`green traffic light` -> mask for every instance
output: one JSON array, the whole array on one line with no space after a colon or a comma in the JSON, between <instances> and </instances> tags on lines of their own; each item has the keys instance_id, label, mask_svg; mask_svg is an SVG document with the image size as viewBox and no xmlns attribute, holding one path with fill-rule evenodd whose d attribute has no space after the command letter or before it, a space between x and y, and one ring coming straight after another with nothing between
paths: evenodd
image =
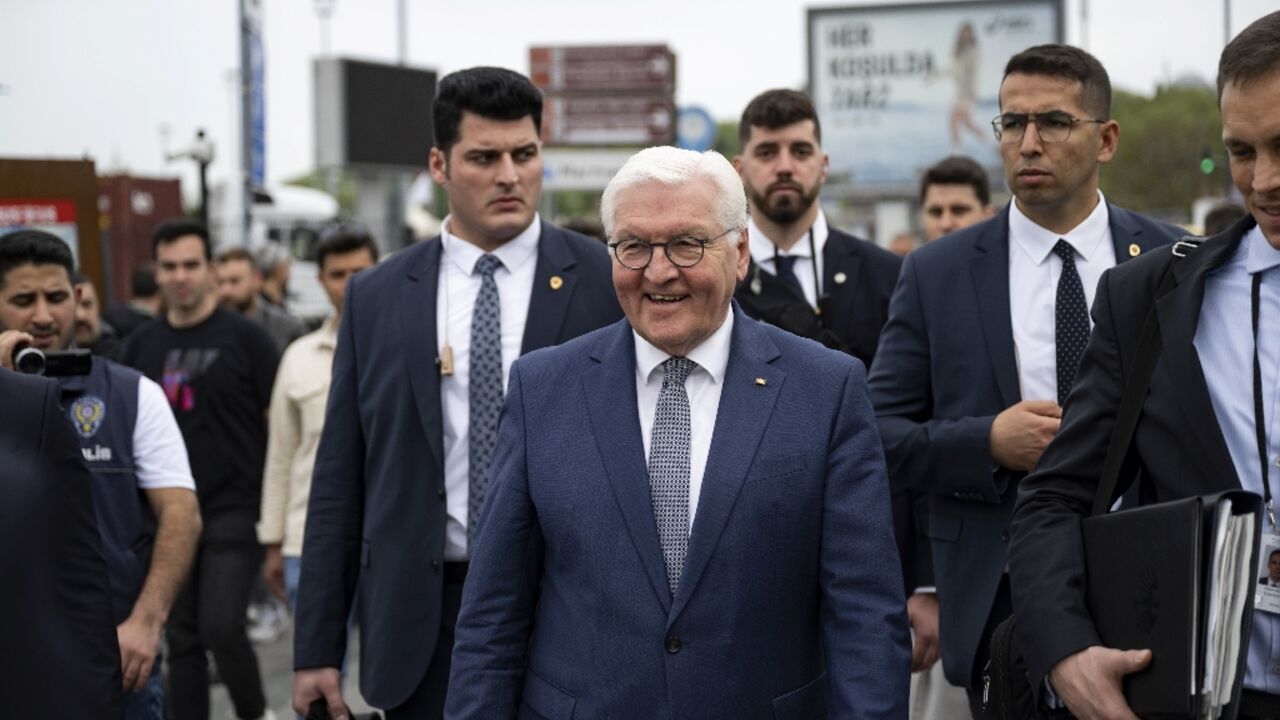
<instances>
[{"instance_id":1,"label":"green traffic light","mask_svg":"<svg viewBox=\"0 0 1280 720\"><path fill-rule=\"evenodd\" d=\"M1202 173L1207 175L1212 173L1215 168L1215 161L1210 157L1204 157L1200 163L1200 169Z\"/></svg>"}]
</instances>

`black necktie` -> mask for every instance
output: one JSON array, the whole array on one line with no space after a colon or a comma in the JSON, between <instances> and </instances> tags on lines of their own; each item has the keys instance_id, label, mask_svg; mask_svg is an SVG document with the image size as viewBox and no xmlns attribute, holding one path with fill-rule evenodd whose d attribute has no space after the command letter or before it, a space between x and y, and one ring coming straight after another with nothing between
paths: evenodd
<instances>
[{"instance_id":1,"label":"black necktie","mask_svg":"<svg viewBox=\"0 0 1280 720\"><path fill-rule=\"evenodd\" d=\"M794 271L794 267L798 256L782 255L775 255L776 274L779 279L795 288L802 296L804 292L799 280Z\"/></svg>"},{"instance_id":2,"label":"black necktie","mask_svg":"<svg viewBox=\"0 0 1280 720\"><path fill-rule=\"evenodd\" d=\"M1052 249L1062 260L1062 270L1057 288L1055 307L1055 332L1057 375L1057 398L1059 405L1064 405L1075 378L1079 363L1088 340L1090 329L1087 306L1081 280L1076 267L1074 249L1067 241L1060 239Z\"/></svg>"}]
</instances>

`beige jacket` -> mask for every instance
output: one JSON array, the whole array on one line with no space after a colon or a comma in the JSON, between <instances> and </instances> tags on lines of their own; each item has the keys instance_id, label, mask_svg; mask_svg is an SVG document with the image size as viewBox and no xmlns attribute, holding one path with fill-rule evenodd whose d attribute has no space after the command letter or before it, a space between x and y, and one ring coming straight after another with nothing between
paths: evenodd
<instances>
[{"instance_id":1,"label":"beige jacket","mask_svg":"<svg viewBox=\"0 0 1280 720\"><path fill-rule=\"evenodd\" d=\"M298 339L285 350L279 365L269 411L269 436L263 482L260 519L257 528L259 541L264 544L281 544L284 556L300 557L313 467L324 421L335 347L337 324L331 317L321 328Z\"/></svg>"}]
</instances>

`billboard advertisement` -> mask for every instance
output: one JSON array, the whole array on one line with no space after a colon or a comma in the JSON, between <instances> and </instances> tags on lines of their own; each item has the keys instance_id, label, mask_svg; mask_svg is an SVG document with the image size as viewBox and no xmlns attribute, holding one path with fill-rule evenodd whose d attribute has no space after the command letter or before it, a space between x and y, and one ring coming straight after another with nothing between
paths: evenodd
<instances>
[{"instance_id":1,"label":"billboard advertisement","mask_svg":"<svg viewBox=\"0 0 1280 720\"><path fill-rule=\"evenodd\" d=\"M1000 177L1000 158L989 122L998 114L998 92L1005 64L1011 56L1033 45L1063 41L1063 0L1000 0L991 2L964 2L810 9L808 15L809 85L822 125L822 143L831 160L830 184L852 186L859 195L911 195L922 170L949 154L970 155Z\"/></svg>"}]
</instances>

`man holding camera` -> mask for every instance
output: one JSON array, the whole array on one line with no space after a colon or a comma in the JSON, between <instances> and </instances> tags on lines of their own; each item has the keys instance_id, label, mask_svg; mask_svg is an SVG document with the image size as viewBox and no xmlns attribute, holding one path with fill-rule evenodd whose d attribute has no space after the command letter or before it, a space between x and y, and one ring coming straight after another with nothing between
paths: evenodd
<instances>
[{"instance_id":1,"label":"man holding camera","mask_svg":"<svg viewBox=\"0 0 1280 720\"><path fill-rule=\"evenodd\" d=\"M59 377L62 410L68 417L93 480L93 497L111 589L111 603L117 630L125 694L126 718L163 718L162 686L158 659L161 630L191 561L201 522L185 447L161 388L135 371L101 357L93 357L86 375ZM50 356L73 347L78 290L72 285L73 259L67 244L51 234L27 229L0 238L0 368L13 369L15 352L29 346Z\"/></svg>"}]
</instances>

